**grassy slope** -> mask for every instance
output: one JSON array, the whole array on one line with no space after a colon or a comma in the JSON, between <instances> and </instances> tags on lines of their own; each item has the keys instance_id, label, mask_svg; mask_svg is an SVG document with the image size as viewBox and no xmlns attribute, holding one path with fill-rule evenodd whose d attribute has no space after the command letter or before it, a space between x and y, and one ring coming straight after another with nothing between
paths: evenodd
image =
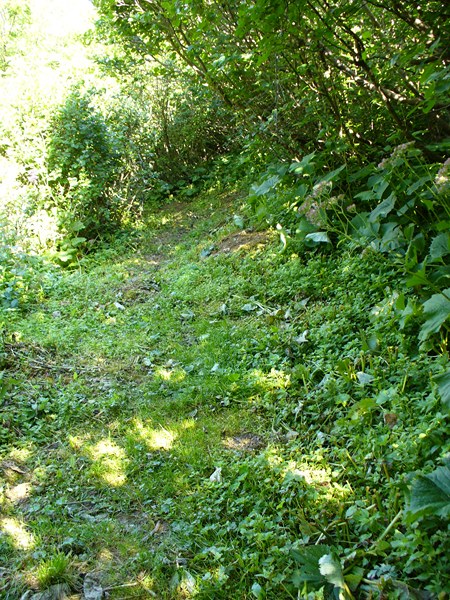
<instances>
[{"instance_id":1,"label":"grassy slope","mask_svg":"<svg viewBox=\"0 0 450 600\"><path fill-rule=\"evenodd\" d=\"M238 233L231 218L233 207L213 195L190 207L176 204L152 217L136 242L98 256L80 272L60 274L41 304L10 321L6 373L15 380L2 405L1 462L3 474L0 556L4 598L19 598L23 589L67 581L75 592L81 589L83 575L94 570L111 597L295 598L302 589L301 549L319 544L319 554L335 553L344 565L347 583L358 598L383 587L395 598L408 585L437 592L450 589L447 558L449 548L438 522L425 528L406 526L401 512L412 471L432 467L448 449L446 420L430 383L430 374L439 368L439 359L419 354L416 338L418 324L412 322L400 333L395 312L395 293L403 288L397 273L379 256L370 252L282 253L276 239L256 233ZM217 466L222 469L222 481L209 481Z\"/></svg>"}]
</instances>

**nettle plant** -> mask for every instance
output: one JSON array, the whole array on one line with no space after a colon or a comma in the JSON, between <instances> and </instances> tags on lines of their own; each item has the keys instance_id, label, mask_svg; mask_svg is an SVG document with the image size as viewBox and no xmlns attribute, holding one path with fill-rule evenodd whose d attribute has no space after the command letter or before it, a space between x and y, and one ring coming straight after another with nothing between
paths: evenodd
<instances>
[{"instance_id":1,"label":"nettle plant","mask_svg":"<svg viewBox=\"0 0 450 600\"><path fill-rule=\"evenodd\" d=\"M347 216L348 206L352 203L338 190L342 185L342 175L346 167L343 165L331 171L327 171L320 154L313 152L292 163L274 163L269 166L258 182L252 185L248 199L250 207L257 222L275 226L279 232L282 243L285 247L289 241L294 243L299 242L309 248L332 243L329 234L333 232L346 233L351 219ZM334 217L330 217L330 211Z\"/></svg>"},{"instance_id":2,"label":"nettle plant","mask_svg":"<svg viewBox=\"0 0 450 600\"><path fill-rule=\"evenodd\" d=\"M446 348L448 336L447 320L450 315L450 232L450 158L442 164L429 164L413 142L396 147L378 166L368 165L353 172L344 165L327 172L320 155L314 152L290 164L271 164L258 182L251 187L249 205L257 222L277 227L283 245L300 243L305 248L323 248L346 240L355 247L365 247L387 255L406 276L407 285L418 293L420 302L400 296L396 306L402 326L413 317L424 314L426 318L418 338L431 348L434 343L435 334L439 332L441 349Z\"/></svg>"},{"instance_id":3,"label":"nettle plant","mask_svg":"<svg viewBox=\"0 0 450 600\"><path fill-rule=\"evenodd\" d=\"M381 161L367 181L367 188L354 197L359 212L352 221L352 236L356 243L370 247L389 256L405 274L407 286L414 289L421 299L425 320L418 338L425 343L435 334L440 332L442 351L446 348L448 337L448 318L450 314L450 210L450 158L442 164L430 164L425 161L422 153L412 142L395 147L390 156ZM420 305L411 299L407 304L403 294L396 304L403 323L422 311ZM366 207L372 207L375 201L376 207L369 211Z\"/></svg>"}]
</instances>

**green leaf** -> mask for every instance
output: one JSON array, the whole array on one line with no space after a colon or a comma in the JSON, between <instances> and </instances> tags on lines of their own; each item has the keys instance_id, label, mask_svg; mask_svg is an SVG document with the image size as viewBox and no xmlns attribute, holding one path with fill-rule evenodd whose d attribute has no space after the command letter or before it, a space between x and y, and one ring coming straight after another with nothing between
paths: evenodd
<instances>
[{"instance_id":1,"label":"green leaf","mask_svg":"<svg viewBox=\"0 0 450 600\"><path fill-rule=\"evenodd\" d=\"M360 567L354 567L351 572L346 574L345 580L351 591L356 591L364 575L364 569ZM386 549L391 547L386 541L387 546ZM383 542L379 542L381 543L377 547L378 550Z\"/></svg>"},{"instance_id":2,"label":"green leaf","mask_svg":"<svg viewBox=\"0 0 450 600\"><path fill-rule=\"evenodd\" d=\"M206 258L211 255L215 248L216 247L212 245L208 247L203 249L200 253L200 257L202 258Z\"/></svg>"},{"instance_id":3,"label":"green leaf","mask_svg":"<svg viewBox=\"0 0 450 600\"><path fill-rule=\"evenodd\" d=\"M435 294L428 300L423 305L424 312L427 318L421 329L419 336L419 339L423 341L427 339L431 334L438 332L442 325L448 318L450 315L450 288L448 288L440 294Z\"/></svg>"},{"instance_id":4,"label":"green leaf","mask_svg":"<svg viewBox=\"0 0 450 600\"><path fill-rule=\"evenodd\" d=\"M420 178L407 188L407 195L411 195L426 183L430 181L431 177L428 175Z\"/></svg>"},{"instance_id":5,"label":"green leaf","mask_svg":"<svg viewBox=\"0 0 450 600\"><path fill-rule=\"evenodd\" d=\"M245 225L243 217L239 215L233 215L233 221L236 226L241 229L245 229Z\"/></svg>"},{"instance_id":6,"label":"green leaf","mask_svg":"<svg viewBox=\"0 0 450 600\"><path fill-rule=\"evenodd\" d=\"M305 236L305 241L308 241L313 243L311 244L327 243L331 243L331 242L326 232L313 232L315 233L310 233Z\"/></svg>"},{"instance_id":7,"label":"green leaf","mask_svg":"<svg viewBox=\"0 0 450 600\"><path fill-rule=\"evenodd\" d=\"M437 375L433 377L433 381L437 384L437 388L443 404L450 410L450 369L445 372Z\"/></svg>"},{"instance_id":8,"label":"green leaf","mask_svg":"<svg viewBox=\"0 0 450 600\"><path fill-rule=\"evenodd\" d=\"M85 224L81 221L80 220L76 221L72 224L70 226L71 231L76 232L81 230L85 228Z\"/></svg>"},{"instance_id":9,"label":"green leaf","mask_svg":"<svg viewBox=\"0 0 450 600\"><path fill-rule=\"evenodd\" d=\"M413 520L428 515L435 515L441 517L446 517L450 516L450 469L446 466L438 468L428 475L418 477L413 484L411 494L410 504L408 510Z\"/></svg>"},{"instance_id":10,"label":"green leaf","mask_svg":"<svg viewBox=\"0 0 450 600\"><path fill-rule=\"evenodd\" d=\"M257 305L249 303L245 303L240 309L246 312L250 312L254 311L258 308Z\"/></svg>"},{"instance_id":11,"label":"green leaf","mask_svg":"<svg viewBox=\"0 0 450 600\"><path fill-rule=\"evenodd\" d=\"M375 196L373 190L366 190L364 191L359 193L354 196L355 199L359 199L363 201L365 201L372 200Z\"/></svg>"},{"instance_id":12,"label":"green leaf","mask_svg":"<svg viewBox=\"0 0 450 600\"><path fill-rule=\"evenodd\" d=\"M342 166L332 171L327 174L316 183L323 182L329 182L333 180L346 166L347 165L342 165Z\"/></svg>"},{"instance_id":13,"label":"green leaf","mask_svg":"<svg viewBox=\"0 0 450 600\"><path fill-rule=\"evenodd\" d=\"M429 254L432 259L439 259L450 254L450 235L447 231L436 236L431 242Z\"/></svg>"},{"instance_id":14,"label":"green leaf","mask_svg":"<svg viewBox=\"0 0 450 600\"><path fill-rule=\"evenodd\" d=\"M359 384L363 386L366 385L370 384L375 380L374 376L368 373L362 372L357 372L356 374L358 381Z\"/></svg>"},{"instance_id":15,"label":"green leaf","mask_svg":"<svg viewBox=\"0 0 450 600\"><path fill-rule=\"evenodd\" d=\"M390 196L383 201L370 213L369 217L369 221L373 223L378 220L387 216L394 208L396 199L395 194L391 194Z\"/></svg>"},{"instance_id":16,"label":"green leaf","mask_svg":"<svg viewBox=\"0 0 450 600\"><path fill-rule=\"evenodd\" d=\"M74 257L74 252L69 250L65 251L62 251L57 254L57 258L62 262L67 262L73 259Z\"/></svg>"},{"instance_id":17,"label":"green leaf","mask_svg":"<svg viewBox=\"0 0 450 600\"><path fill-rule=\"evenodd\" d=\"M409 299L407 304L405 308L399 312L399 326L400 330L403 330L409 321L414 318L418 314L419 310L419 306L414 299Z\"/></svg>"},{"instance_id":18,"label":"green leaf","mask_svg":"<svg viewBox=\"0 0 450 600\"><path fill-rule=\"evenodd\" d=\"M294 173L298 175L303 174L305 170L310 174L311 170L307 168L310 164L316 153L314 151L302 158L301 162L293 162L290 166L289 171Z\"/></svg>"},{"instance_id":19,"label":"green leaf","mask_svg":"<svg viewBox=\"0 0 450 600\"><path fill-rule=\"evenodd\" d=\"M407 279L406 284L409 287L414 287L420 285L422 285L428 283L428 281L426 273L426 266L422 264L421 268L416 271L411 277Z\"/></svg>"},{"instance_id":20,"label":"green leaf","mask_svg":"<svg viewBox=\"0 0 450 600\"><path fill-rule=\"evenodd\" d=\"M76 247L86 241L86 238L84 237L74 237L76 238L71 238L69 241L69 245L73 247Z\"/></svg>"},{"instance_id":21,"label":"green leaf","mask_svg":"<svg viewBox=\"0 0 450 600\"><path fill-rule=\"evenodd\" d=\"M349 416L354 420L358 419L362 415L368 413L374 409L378 408L376 401L372 398L367 397L360 400L353 406L349 412Z\"/></svg>"},{"instance_id":22,"label":"green leaf","mask_svg":"<svg viewBox=\"0 0 450 600\"><path fill-rule=\"evenodd\" d=\"M319 568L319 560L325 555L330 554L330 547L323 545L319 545L315 546L309 546L299 550L291 550L291 556L299 564L300 568L295 571L292 580L297 587L301 587L301 584L308 582L318 585L323 585L326 581Z\"/></svg>"},{"instance_id":23,"label":"green leaf","mask_svg":"<svg viewBox=\"0 0 450 600\"><path fill-rule=\"evenodd\" d=\"M262 196L266 194L277 186L281 179L278 175L275 175L265 180L258 186L252 186L252 191L254 195L258 196Z\"/></svg>"},{"instance_id":24,"label":"green leaf","mask_svg":"<svg viewBox=\"0 0 450 600\"><path fill-rule=\"evenodd\" d=\"M319 568L320 572L328 582L339 588L344 588L345 584L340 561L335 555L331 554L326 554L319 559Z\"/></svg>"},{"instance_id":25,"label":"green leaf","mask_svg":"<svg viewBox=\"0 0 450 600\"><path fill-rule=\"evenodd\" d=\"M253 595L259 600L264 599L265 595L264 591L261 585L256 582L254 582L251 589Z\"/></svg>"}]
</instances>

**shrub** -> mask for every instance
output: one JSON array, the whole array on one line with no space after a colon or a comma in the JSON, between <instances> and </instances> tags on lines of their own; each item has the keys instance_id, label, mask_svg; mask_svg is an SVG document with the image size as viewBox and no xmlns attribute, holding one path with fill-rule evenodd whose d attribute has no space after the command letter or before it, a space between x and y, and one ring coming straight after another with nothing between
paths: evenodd
<instances>
[{"instance_id":1,"label":"shrub","mask_svg":"<svg viewBox=\"0 0 450 600\"><path fill-rule=\"evenodd\" d=\"M53 202L59 210L61 231L70 237L75 233L79 236L94 237L112 230L120 220L121 208L121 201L112 191L112 185L118 170L119 154L115 146L113 137L102 114L91 105L92 91L83 94L76 88L69 96L53 118L50 129L51 133L48 145L47 165L50 175L50 187L52 191Z\"/></svg>"}]
</instances>

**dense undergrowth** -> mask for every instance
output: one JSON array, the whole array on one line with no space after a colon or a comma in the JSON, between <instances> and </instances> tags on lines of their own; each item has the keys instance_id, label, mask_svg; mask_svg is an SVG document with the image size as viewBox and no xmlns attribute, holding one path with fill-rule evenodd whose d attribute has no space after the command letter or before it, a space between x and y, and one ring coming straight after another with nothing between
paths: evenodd
<instances>
[{"instance_id":1,"label":"dense undergrowth","mask_svg":"<svg viewBox=\"0 0 450 600\"><path fill-rule=\"evenodd\" d=\"M449 17L446 3L431 0L414 6L402 0L324 2L230 2L97 0L74 9L56 0L5 0L0 8L0 326L0 507L0 596L11 600L50 597L123 598L446 598L450 595L449 556L450 472L448 434L450 391L448 344L450 310ZM94 16L96 28L85 32Z\"/></svg>"},{"instance_id":2,"label":"dense undergrowth","mask_svg":"<svg viewBox=\"0 0 450 600\"><path fill-rule=\"evenodd\" d=\"M112 597L205 598L318 598L340 593L344 597L444 597L450 592L446 508L448 416L433 378L447 369L447 355L421 349L418 337L424 318L415 314L402 328L399 298L405 294L402 271L375 250L343 246L325 251L284 249L276 234L237 229L239 208L212 193L193 204L177 204L148 217L148 228L88 260L76 272L57 272L38 303L23 304L22 313L10 306L4 335L1 450L3 471L1 537L2 597L18 599L27 588L63 586L75 592L92 579ZM418 489L440 473L432 490ZM415 299L411 289L404 301Z\"/></svg>"}]
</instances>

